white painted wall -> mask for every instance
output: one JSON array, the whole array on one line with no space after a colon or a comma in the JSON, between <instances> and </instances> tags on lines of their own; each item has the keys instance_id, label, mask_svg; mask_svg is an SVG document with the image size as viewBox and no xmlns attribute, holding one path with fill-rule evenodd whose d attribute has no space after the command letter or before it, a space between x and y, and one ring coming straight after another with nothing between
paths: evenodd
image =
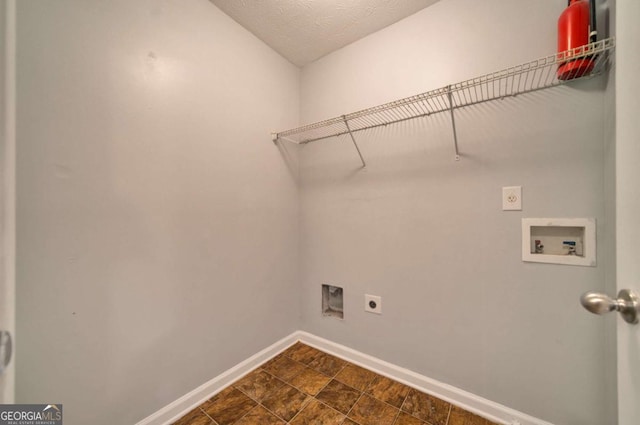
<instances>
[{"instance_id":1,"label":"white painted wall","mask_svg":"<svg viewBox=\"0 0 640 425\"><path fill-rule=\"evenodd\" d=\"M24 403L49 402L64 403L65 424L132 424L298 328L297 188L295 181L295 152L275 149L268 136L272 130L298 124L299 71L205 0L147 0L133 1L41 0L18 2L18 327L19 335L17 400Z\"/></svg>"},{"instance_id":2,"label":"white painted wall","mask_svg":"<svg viewBox=\"0 0 640 425\"><path fill-rule=\"evenodd\" d=\"M557 424L601 425L611 419L611 382L605 377L612 355L602 342L616 318L588 316L577 303L580 292L605 289L611 257L600 256L597 269L520 262L520 217L549 216L597 217L599 238L605 238L611 223L604 207L611 169L605 137L610 131L603 80L484 105L457 113L462 161L455 163L448 117L440 116L378 130L358 138L369 166L362 171L352 144L343 139L303 146L301 171L300 240L297 231L296 151L284 144L275 149L264 137L271 131L296 126L300 109L303 122L322 119L441 86L548 54L555 49L555 21L566 2L447 0L308 66L302 73L300 106L297 70L204 0L123 1L44 0L19 3L18 160L18 246L19 402L63 402L67 424L133 423L297 328L301 313L303 329ZM320 317L320 287L323 282L345 287L345 321ZM524 212L500 212L501 186L524 185ZM383 295L384 316L363 313L363 293ZM299 310L298 262L303 313Z\"/></svg>"},{"instance_id":3,"label":"white painted wall","mask_svg":"<svg viewBox=\"0 0 640 425\"><path fill-rule=\"evenodd\" d=\"M303 288L303 329L551 422L566 425L600 425L609 422L613 401L603 365L614 359L602 342L616 318L588 315L578 304L579 295L588 290L603 290L608 257L600 254L596 268L523 263L520 257L520 221L522 217L596 217L600 240L605 229L604 80L600 79L458 111L456 118L462 160L455 163L449 117L444 115L393 126L356 136L369 166L361 171L356 153L347 138L305 145L301 150L301 277ZM566 1L534 2L523 0L446 0L328 56L302 70L302 122L315 121L439 87L553 53L556 46L556 21ZM320 316L320 286L324 283L345 287L345 321ZM523 212L501 212L501 186L523 185ZM383 316L364 313L364 293L382 295Z\"/></svg>"}]
</instances>

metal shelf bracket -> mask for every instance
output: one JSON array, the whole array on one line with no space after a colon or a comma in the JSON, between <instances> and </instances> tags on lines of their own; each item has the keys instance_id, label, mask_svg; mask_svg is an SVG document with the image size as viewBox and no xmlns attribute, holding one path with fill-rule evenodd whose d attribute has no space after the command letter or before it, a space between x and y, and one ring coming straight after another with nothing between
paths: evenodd
<instances>
[{"instance_id":1,"label":"metal shelf bracket","mask_svg":"<svg viewBox=\"0 0 640 425\"><path fill-rule=\"evenodd\" d=\"M452 95L451 84L446 89L447 94L449 103L449 108L451 117L451 121L453 133L453 137L455 154L455 160L458 161L460 160L460 155L459 155L457 135L455 122L454 105Z\"/></svg>"},{"instance_id":2,"label":"metal shelf bracket","mask_svg":"<svg viewBox=\"0 0 640 425\"><path fill-rule=\"evenodd\" d=\"M291 143L298 144L303 144L300 142L287 137L283 136L276 135L275 139L274 137L273 140L275 144L278 140L283 140Z\"/></svg>"},{"instance_id":3,"label":"metal shelf bracket","mask_svg":"<svg viewBox=\"0 0 640 425\"><path fill-rule=\"evenodd\" d=\"M359 156L362 163L362 168L366 167L366 164L364 159L354 137L350 127L347 119L345 115L343 115L342 118L346 127L347 131L350 136L350 137Z\"/></svg>"}]
</instances>

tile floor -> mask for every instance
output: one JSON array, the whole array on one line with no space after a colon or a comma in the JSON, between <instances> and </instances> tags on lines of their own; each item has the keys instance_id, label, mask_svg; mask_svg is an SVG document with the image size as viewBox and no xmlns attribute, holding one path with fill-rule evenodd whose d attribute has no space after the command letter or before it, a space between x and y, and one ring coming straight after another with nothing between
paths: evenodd
<instances>
[{"instance_id":1,"label":"tile floor","mask_svg":"<svg viewBox=\"0 0 640 425\"><path fill-rule=\"evenodd\" d=\"M497 425L492 422L431 396L380 375L298 342L199 406L173 424L176 425L392 425Z\"/></svg>"}]
</instances>

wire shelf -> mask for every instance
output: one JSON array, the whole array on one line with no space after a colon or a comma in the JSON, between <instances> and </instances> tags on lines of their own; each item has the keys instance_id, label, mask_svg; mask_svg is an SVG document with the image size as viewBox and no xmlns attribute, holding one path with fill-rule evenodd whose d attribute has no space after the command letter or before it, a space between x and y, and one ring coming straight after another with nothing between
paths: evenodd
<instances>
[{"instance_id":1,"label":"wire shelf","mask_svg":"<svg viewBox=\"0 0 640 425\"><path fill-rule=\"evenodd\" d=\"M602 74L607 68L609 58L615 46L615 38L610 38L499 71L423 93L344 115L273 134L273 141L284 140L295 143L304 144L346 134L350 134L354 143L353 133L369 129L427 116L442 112L450 111L455 132L454 110L460 108L557 86L572 81L589 78ZM560 74L559 67L562 67L564 73ZM456 159L458 157L456 140Z\"/></svg>"}]
</instances>

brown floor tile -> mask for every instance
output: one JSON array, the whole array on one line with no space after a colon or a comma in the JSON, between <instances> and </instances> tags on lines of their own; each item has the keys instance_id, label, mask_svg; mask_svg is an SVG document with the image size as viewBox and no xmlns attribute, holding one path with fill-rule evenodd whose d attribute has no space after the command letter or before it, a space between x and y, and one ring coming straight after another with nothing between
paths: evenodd
<instances>
[{"instance_id":1,"label":"brown floor tile","mask_svg":"<svg viewBox=\"0 0 640 425\"><path fill-rule=\"evenodd\" d=\"M259 405L254 408L241 419L233 425L285 425L285 422L271 413L266 409L262 406Z\"/></svg>"},{"instance_id":2,"label":"brown floor tile","mask_svg":"<svg viewBox=\"0 0 640 425\"><path fill-rule=\"evenodd\" d=\"M344 415L325 405L314 399L289 423L292 425L338 425L343 424Z\"/></svg>"},{"instance_id":3,"label":"brown floor tile","mask_svg":"<svg viewBox=\"0 0 640 425\"><path fill-rule=\"evenodd\" d=\"M398 417L394 423L394 425L430 425L425 422L414 417L404 412L400 412L399 416Z\"/></svg>"},{"instance_id":4,"label":"brown floor tile","mask_svg":"<svg viewBox=\"0 0 640 425\"><path fill-rule=\"evenodd\" d=\"M412 415L433 425L447 425L447 422L451 405L444 401L430 395L422 393L416 390L411 389L402 406L402 410Z\"/></svg>"},{"instance_id":5,"label":"brown floor tile","mask_svg":"<svg viewBox=\"0 0 640 425\"><path fill-rule=\"evenodd\" d=\"M328 376L333 377L344 367L346 366L347 362L336 357L325 353L320 353L314 360L310 362L308 366Z\"/></svg>"},{"instance_id":6,"label":"brown floor tile","mask_svg":"<svg viewBox=\"0 0 640 425\"><path fill-rule=\"evenodd\" d=\"M284 353L284 352L281 353L275 356L260 366L260 368L265 369L274 363L275 363L284 357L286 357Z\"/></svg>"},{"instance_id":7,"label":"brown floor tile","mask_svg":"<svg viewBox=\"0 0 640 425\"><path fill-rule=\"evenodd\" d=\"M302 372L290 380L290 384L302 391L310 395L314 396L332 379L312 369L307 368Z\"/></svg>"},{"instance_id":8,"label":"brown floor tile","mask_svg":"<svg viewBox=\"0 0 640 425\"><path fill-rule=\"evenodd\" d=\"M259 402L280 386L285 385L282 381L262 369L257 369L235 383L234 386L253 399Z\"/></svg>"},{"instance_id":9,"label":"brown floor tile","mask_svg":"<svg viewBox=\"0 0 640 425\"><path fill-rule=\"evenodd\" d=\"M373 372L353 364L347 364L335 377L335 379L347 385L362 391L366 390L376 374Z\"/></svg>"},{"instance_id":10,"label":"brown floor tile","mask_svg":"<svg viewBox=\"0 0 640 425\"><path fill-rule=\"evenodd\" d=\"M287 384L273 391L262 403L265 407L278 416L286 421L290 421L312 398Z\"/></svg>"},{"instance_id":11,"label":"brown floor tile","mask_svg":"<svg viewBox=\"0 0 640 425\"><path fill-rule=\"evenodd\" d=\"M448 425L498 425L493 422L469 412L462 409L456 406L452 406L451 412L449 420Z\"/></svg>"},{"instance_id":12,"label":"brown floor tile","mask_svg":"<svg viewBox=\"0 0 640 425\"><path fill-rule=\"evenodd\" d=\"M285 356L284 352L282 352L266 362L260 366L260 368L271 373L271 370L277 368L276 364L281 364L283 358L287 358L289 357Z\"/></svg>"},{"instance_id":13,"label":"brown floor tile","mask_svg":"<svg viewBox=\"0 0 640 425\"><path fill-rule=\"evenodd\" d=\"M211 425L212 423L211 419L198 407L194 409L186 415L176 422L173 423L173 425Z\"/></svg>"},{"instance_id":14,"label":"brown floor tile","mask_svg":"<svg viewBox=\"0 0 640 425\"><path fill-rule=\"evenodd\" d=\"M289 357L294 360L302 363L307 365L323 352L307 345L298 342L287 349L283 354Z\"/></svg>"},{"instance_id":15,"label":"brown floor tile","mask_svg":"<svg viewBox=\"0 0 640 425\"><path fill-rule=\"evenodd\" d=\"M362 425L392 425L399 411L399 409L375 399L368 395L364 394L356 403L348 414L349 418L354 420Z\"/></svg>"},{"instance_id":16,"label":"brown floor tile","mask_svg":"<svg viewBox=\"0 0 640 425\"><path fill-rule=\"evenodd\" d=\"M206 402L201 406L204 411L220 425L229 425L234 423L258 404L236 388L229 387Z\"/></svg>"},{"instance_id":17,"label":"brown floor tile","mask_svg":"<svg viewBox=\"0 0 640 425\"><path fill-rule=\"evenodd\" d=\"M488 420L434 397L298 342L187 414L172 425L431 425L498 425Z\"/></svg>"},{"instance_id":18,"label":"brown floor tile","mask_svg":"<svg viewBox=\"0 0 640 425\"><path fill-rule=\"evenodd\" d=\"M345 414L346 415L361 395L361 392L335 380L333 380L315 397L319 400L325 403L329 406Z\"/></svg>"},{"instance_id":19,"label":"brown floor tile","mask_svg":"<svg viewBox=\"0 0 640 425\"><path fill-rule=\"evenodd\" d=\"M410 387L380 375L377 375L370 384L366 391L366 392L370 394L375 398L381 400L394 406L400 408L405 398L410 391Z\"/></svg>"},{"instance_id":20,"label":"brown floor tile","mask_svg":"<svg viewBox=\"0 0 640 425\"><path fill-rule=\"evenodd\" d=\"M269 362L261 368L275 376L287 382L305 369L304 365L289 358L290 357L282 356Z\"/></svg>"}]
</instances>

